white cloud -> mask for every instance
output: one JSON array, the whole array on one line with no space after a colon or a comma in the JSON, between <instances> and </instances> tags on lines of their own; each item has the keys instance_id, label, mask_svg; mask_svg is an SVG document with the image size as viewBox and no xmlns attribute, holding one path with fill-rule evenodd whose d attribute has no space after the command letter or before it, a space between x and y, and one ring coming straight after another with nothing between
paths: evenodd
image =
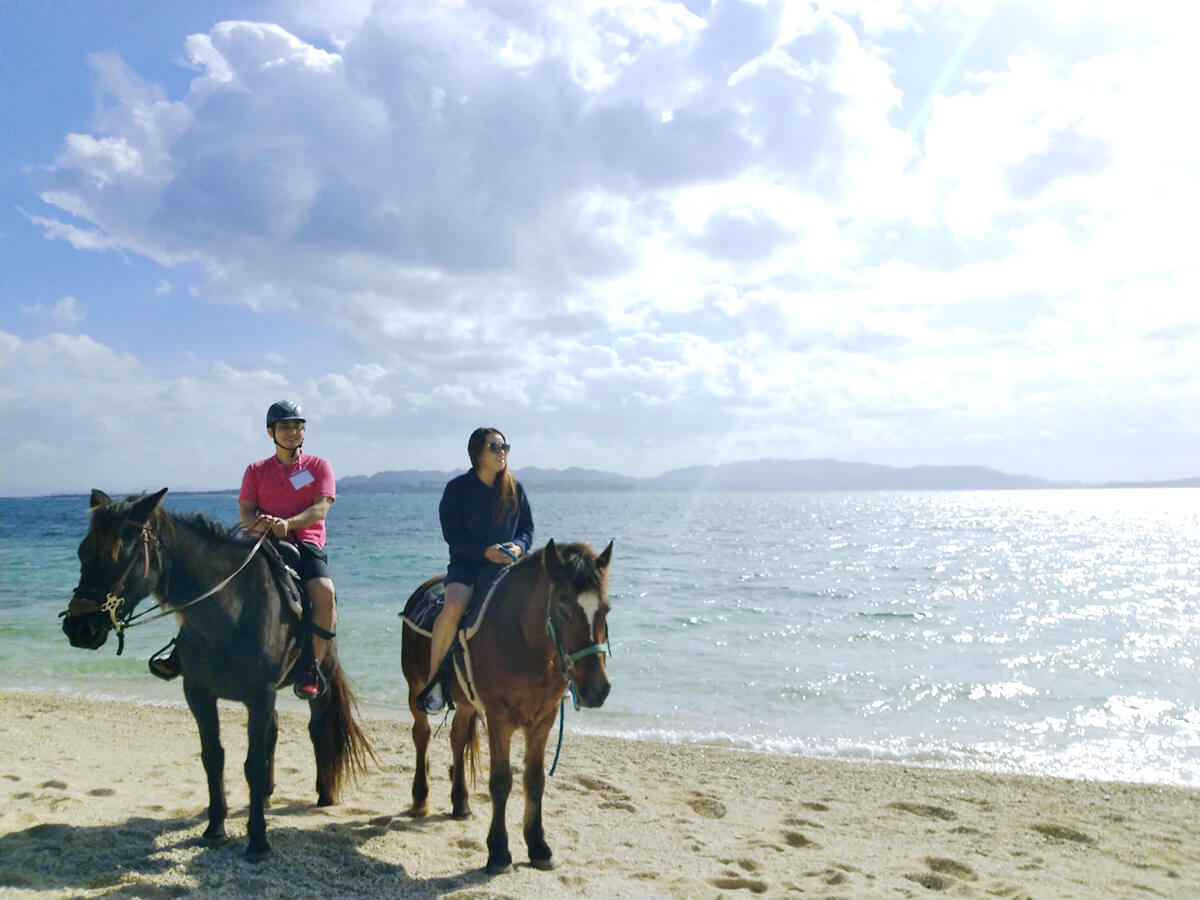
<instances>
[{"instance_id":1,"label":"white cloud","mask_svg":"<svg viewBox=\"0 0 1200 900\"><path fill-rule=\"evenodd\" d=\"M893 462L978 461L998 465L1049 433L1096 434L1100 420L1156 408L1193 438L1197 372L1183 362L1200 337L1187 297L1200 278L1186 223L1200 198L1195 148L1185 115L1192 52L1181 36L1121 9L883 0L860 5L725 1L701 17L673 3L504 4L328 3L280 6L281 23L227 22L179 40L196 77L176 100L111 54L90 58L101 99L90 133L71 132L37 184L53 214L27 216L48 237L85 249L196 267L189 295L310 324L353 358L333 372L271 350L254 366L192 361L166 373L131 361L106 363L104 378L124 387L139 378L194 417L222 402L256 440L260 416L237 391L302 393L326 421L346 430L344 473L396 467L369 439L421 429L447 437L485 413L556 438L529 448L583 453L596 432L651 475L710 442L756 455L892 456ZM1063 15L1132 39L1086 47ZM956 63L910 79L913 54L935 47ZM1015 39L1001 28L1005 14L1039 26ZM925 118L909 108L945 76ZM144 423L146 410L119 408L120 415ZM961 25L974 41L947 40Z\"/></svg>"},{"instance_id":2,"label":"white cloud","mask_svg":"<svg viewBox=\"0 0 1200 900\"><path fill-rule=\"evenodd\" d=\"M51 307L46 307L39 303L30 305L22 305L21 310L24 314L62 326L71 327L83 321L86 317L86 308L70 295L64 295Z\"/></svg>"}]
</instances>

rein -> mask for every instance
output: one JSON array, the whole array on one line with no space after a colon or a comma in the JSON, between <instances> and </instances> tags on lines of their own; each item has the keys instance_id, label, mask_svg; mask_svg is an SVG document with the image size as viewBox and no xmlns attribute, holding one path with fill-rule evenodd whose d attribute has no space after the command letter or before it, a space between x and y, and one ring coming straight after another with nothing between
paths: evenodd
<instances>
[{"instance_id":1,"label":"rein","mask_svg":"<svg viewBox=\"0 0 1200 900\"><path fill-rule=\"evenodd\" d=\"M118 656L123 653L126 629L153 621L183 610L200 602L215 594L231 582L250 562L268 535L269 530L263 533L240 565L228 576L209 590L182 604L170 605L163 600L158 601L159 610L149 609L135 615L117 616L124 602L125 583L138 558L137 550L132 554L130 561L108 592L105 601L101 604L88 600L94 609L83 612L98 611L108 613L112 627L118 635ZM150 548L153 541L156 564L162 566L162 542L145 521L140 525L143 566L143 579L148 579L150 571ZM70 609L60 613L60 617L70 615Z\"/></svg>"},{"instance_id":2,"label":"rein","mask_svg":"<svg viewBox=\"0 0 1200 900\"><path fill-rule=\"evenodd\" d=\"M159 601L160 609L156 612L152 610L146 610L141 613L126 618L124 627L130 627L159 619L187 608L215 594L229 584L249 563L261 546L269 533L267 529L260 537L241 564L228 576L216 585L200 595L182 604L174 605L166 604L165 600Z\"/></svg>"},{"instance_id":3,"label":"rein","mask_svg":"<svg viewBox=\"0 0 1200 900\"><path fill-rule=\"evenodd\" d=\"M577 690L571 670L574 663L589 656L601 653L611 654L611 647L607 633L605 645L594 643L573 653L568 653L554 624L551 612L553 608L554 596L553 585L550 585L546 617L546 630L553 640L562 666L563 676L567 682L575 711L579 710ZM561 750L565 723L565 697L560 702L559 731L555 754L549 772L550 777L554 775Z\"/></svg>"}]
</instances>

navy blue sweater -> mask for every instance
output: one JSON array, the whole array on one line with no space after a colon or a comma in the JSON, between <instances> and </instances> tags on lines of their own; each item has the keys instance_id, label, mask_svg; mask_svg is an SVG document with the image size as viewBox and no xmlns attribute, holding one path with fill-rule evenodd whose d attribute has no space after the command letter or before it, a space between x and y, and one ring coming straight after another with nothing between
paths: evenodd
<instances>
[{"instance_id":1,"label":"navy blue sweater","mask_svg":"<svg viewBox=\"0 0 1200 900\"><path fill-rule=\"evenodd\" d=\"M517 509L508 511L499 522L493 522L492 503L492 489L483 483L472 470L454 478L446 485L439 507L440 520L443 536L449 547L451 564L465 565L475 570L488 563L484 556L486 549L492 545L511 541L521 546L526 554L532 546L534 526L530 507L523 487L517 482Z\"/></svg>"}]
</instances>

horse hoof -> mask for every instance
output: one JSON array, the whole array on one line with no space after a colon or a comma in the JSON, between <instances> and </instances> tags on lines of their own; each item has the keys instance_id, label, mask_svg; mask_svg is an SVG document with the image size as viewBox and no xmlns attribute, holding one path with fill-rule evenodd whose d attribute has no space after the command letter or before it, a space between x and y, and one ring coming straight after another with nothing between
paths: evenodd
<instances>
[{"instance_id":1,"label":"horse hoof","mask_svg":"<svg viewBox=\"0 0 1200 900\"><path fill-rule=\"evenodd\" d=\"M471 817L471 811L469 810L457 811L453 811L450 815L451 818L457 820L464 820Z\"/></svg>"},{"instance_id":2,"label":"horse hoof","mask_svg":"<svg viewBox=\"0 0 1200 900\"><path fill-rule=\"evenodd\" d=\"M319 796L317 802L317 807L323 807L335 805L336 801L332 797L326 796Z\"/></svg>"},{"instance_id":3,"label":"horse hoof","mask_svg":"<svg viewBox=\"0 0 1200 900\"><path fill-rule=\"evenodd\" d=\"M511 862L497 862L495 863L489 862L486 868L487 875L497 875L509 873L513 871L513 867Z\"/></svg>"},{"instance_id":4,"label":"horse hoof","mask_svg":"<svg viewBox=\"0 0 1200 900\"><path fill-rule=\"evenodd\" d=\"M214 830L206 830L202 836L202 840L210 846L218 846L226 842L228 838L224 828Z\"/></svg>"},{"instance_id":5,"label":"horse hoof","mask_svg":"<svg viewBox=\"0 0 1200 900\"><path fill-rule=\"evenodd\" d=\"M549 857L544 859L531 859L531 864L533 868L544 871L552 870L556 868L557 862L554 857Z\"/></svg>"},{"instance_id":6,"label":"horse hoof","mask_svg":"<svg viewBox=\"0 0 1200 900\"><path fill-rule=\"evenodd\" d=\"M261 862L269 857L272 851L269 846L265 848L252 849L248 847L244 855L247 862L253 863L257 863Z\"/></svg>"}]
</instances>

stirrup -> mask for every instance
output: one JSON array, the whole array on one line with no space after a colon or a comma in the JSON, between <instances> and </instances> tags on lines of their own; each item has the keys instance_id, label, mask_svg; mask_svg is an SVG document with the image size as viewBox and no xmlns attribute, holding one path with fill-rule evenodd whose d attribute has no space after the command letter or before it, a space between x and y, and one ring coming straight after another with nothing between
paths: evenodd
<instances>
[{"instance_id":1,"label":"stirrup","mask_svg":"<svg viewBox=\"0 0 1200 900\"><path fill-rule=\"evenodd\" d=\"M148 667L152 675L166 681L172 680L182 673L175 653L176 641L173 637L170 642L151 656L148 662Z\"/></svg>"},{"instance_id":2,"label":"stirrup","mask_svg":"<svg viewBox=\"0 0 1200 900\"><path fill-rule=\"evenodd\" d=\"M450 696L450 692L441 675L429 682L417 696L416 703L419 709L429 715L434 715L449 710L454 710L455 706ZM440 685L442 705L433 710L427 709L427 703L434 691Z\"/></svg>"},{"instance_id":3,"label":"stirrup","mask_svg":"<svg viewBox=\"0 0 1200 900\"><path fill-rule=\"evenodd\" d=\"M310 701L318 699L325 694L328 688L328 680L319 664L312 662L299 672L293 684L293 693L301 700ZM301 678L308 674L310 668L316 673L316 693L310 696L302 689Z\"/></svg>"}]
</instances>

